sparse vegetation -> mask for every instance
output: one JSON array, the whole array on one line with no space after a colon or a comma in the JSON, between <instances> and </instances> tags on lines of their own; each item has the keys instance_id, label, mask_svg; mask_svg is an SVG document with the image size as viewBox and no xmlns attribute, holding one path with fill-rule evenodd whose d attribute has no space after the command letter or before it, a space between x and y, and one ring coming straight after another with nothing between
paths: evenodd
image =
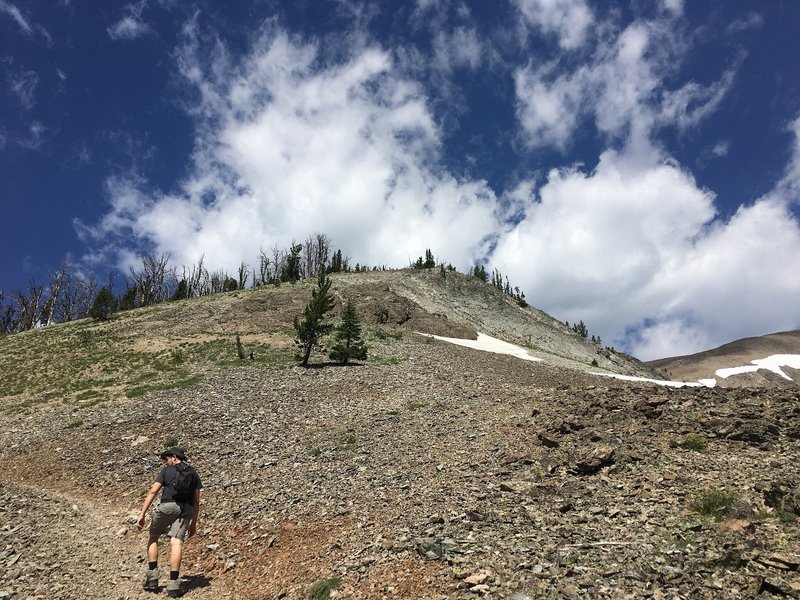
<instances>
[{"instance_id":1,"label":"sparse vegetation","mask_svg":"<svg viewBox=\"0 0 800 600\"><path fill-rule=\"evenodd\" d=\"M316 582L311 588L309 594L310 600L327 600L330 598L331 592L338 588L341 584L342 580L336 577L334 577Z\"/></svg>"},{"instance_id":2,"label":"sparse vegetation","mask_svg":"<svg viewBox=\"0 0 800 600\"><path fill-rule=\"evenodd\" d=\"M721 520L726 510L739 500L738 494L719 488L714 487L707 489L700 493L692 504L692 509L703 515L712 517L718 520Z\"/></svg>"},{"instance_id":3,"label":"sparse vegetation","mask_svg":"<svg viewBox=\"0 0 800 600\"><path fill-rule=\"evenodd\" d=\"M795 523L798 517L795 513L787 511L782 510L778 512L778 518L780 522L789 524L790 523Z\"/></svg>"},{"instance_id":4,"label":"sparse vegetation","mask_svg":"<svg viewBox=\"0 0 800 600\"><path fill-rule=\"evenodd\" d=\"M683 437L680 443L682 448L698 452L702 452L706 450L708 445L707 439L702 435L694 433L689 433Z\"/></svg>"}]
</instances>

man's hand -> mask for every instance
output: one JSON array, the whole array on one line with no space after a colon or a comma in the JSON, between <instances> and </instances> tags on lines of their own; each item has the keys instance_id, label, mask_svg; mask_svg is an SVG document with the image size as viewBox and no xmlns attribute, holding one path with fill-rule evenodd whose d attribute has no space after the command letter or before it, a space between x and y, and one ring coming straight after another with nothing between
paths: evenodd
<instances>
[{"instance_id":1,"label":"man's hand","mask_svg":"<svg viewBox=\"0 0 800 600\"><path fill-rule=\"evenodd\" d=\"M141 512L137 520L136 524L137 528L141 531L143 529L145 522L145 513Z\"/></svg>"}]
</instances>

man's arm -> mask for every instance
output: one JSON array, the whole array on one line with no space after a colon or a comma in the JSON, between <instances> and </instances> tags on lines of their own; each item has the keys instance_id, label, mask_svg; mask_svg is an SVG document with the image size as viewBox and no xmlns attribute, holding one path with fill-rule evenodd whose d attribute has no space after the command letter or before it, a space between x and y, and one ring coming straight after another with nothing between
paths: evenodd
<instances>
[{"instance_id":1,"label":"man's arm","mask_svg":"<svg viewBox=\"0 0 800 600\"><path fill-rule=\"evenodd\" d=\"M138 517L136 525L141 530L144 526L146 513L159 492L163 486L160 482L155 481L149 489Z\"/></svg>"},{"instance_id":2,"label":"man's arm","mask_svg":"<svg viewBox=\"0 0 800 600\"><path fill-rule=\"evenodd\" d=\"M194 491L194 497L193 506L194 510L192 519L189 526L188 533L190 537L196 534L196 527L200 511L200 489L196 488Z\"/></svg>"}]
</instances>

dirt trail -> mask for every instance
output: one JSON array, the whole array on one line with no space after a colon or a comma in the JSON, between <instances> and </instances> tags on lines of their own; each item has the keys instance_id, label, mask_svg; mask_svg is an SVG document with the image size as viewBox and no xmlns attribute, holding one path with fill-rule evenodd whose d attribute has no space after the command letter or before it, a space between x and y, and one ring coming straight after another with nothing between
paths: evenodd
<instances>
[{"instance_id":1,"label":"dirt trail","mask_svg":"<svg viewBox=\"0 0 800 600\"><path fill-rule=\"evenodd\" d=\"M114 511L110 506L50 490L37 489L18 483L0 480L0 599L33 598L86 599L154 599L155 595L144 592L141 587L144 570L143 554L147 532L138 532L135 526L126 522L128 516ZM227 598L232 597L218 584L192 569L190 540L182 575L190 598ZM162 544L162 551L159 560L165 580L167 572L166 544Z\"/></svg>"}]
</instances>

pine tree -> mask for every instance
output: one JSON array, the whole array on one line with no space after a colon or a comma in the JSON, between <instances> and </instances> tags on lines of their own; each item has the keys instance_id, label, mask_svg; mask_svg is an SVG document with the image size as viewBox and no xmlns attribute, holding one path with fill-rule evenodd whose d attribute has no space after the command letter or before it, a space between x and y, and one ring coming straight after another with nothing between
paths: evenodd
<instances>
[{"instance_id":1,"label":"pine tree","mask_svg":"<svg viewBox=\"0 0 800 600\"><path fill-rule=\"evenodd\" d=\"M425 260L423 264L423 268L435 268L435 261L431 250L426 248L425 255Z\"/></svg>"},{"instance_id":2,"label":"pine tree","mask_svg":"<svg viewBox=\"0 0 800 600\"><path fill-rule=\"evenodd\" d=\"M312 349L319 344L320 339L332 330L332 325L324 321L325 314L333 308L335 301L330 292L331 283L324 270L319 273L317 286L312 292L312 299L305 307L302 320L295 316L294 327L297 333L296 342L302 353L302 359L301 366L307 366Z\"/></svg>"},{"instance_id":3,"label":"pine tree","mask_svg":"<svg viewBox=\"0 0 800 600\"><path fill-rule=\"evenodd\" d=\"M92 306L89 311L88 315L95 320L107 320L117 309L117 300L111 290L104 286L97 294L95 298Z\"/></svg>"},{"instance_id":4,"label":"pine tree","mask_svg":"<svg viewBox=\"0 0 800 600\"><path fill-rule=\"evenodd\" d=\"M343 313L341 323L337 328L335 333L336 343L330 353L330 357L342 364L347 364L350 359L363 360L367 359L367 348L361 336L361 327L356 310L355 306L351 300L348 300Z\"/></svg>"}]
</instances>

